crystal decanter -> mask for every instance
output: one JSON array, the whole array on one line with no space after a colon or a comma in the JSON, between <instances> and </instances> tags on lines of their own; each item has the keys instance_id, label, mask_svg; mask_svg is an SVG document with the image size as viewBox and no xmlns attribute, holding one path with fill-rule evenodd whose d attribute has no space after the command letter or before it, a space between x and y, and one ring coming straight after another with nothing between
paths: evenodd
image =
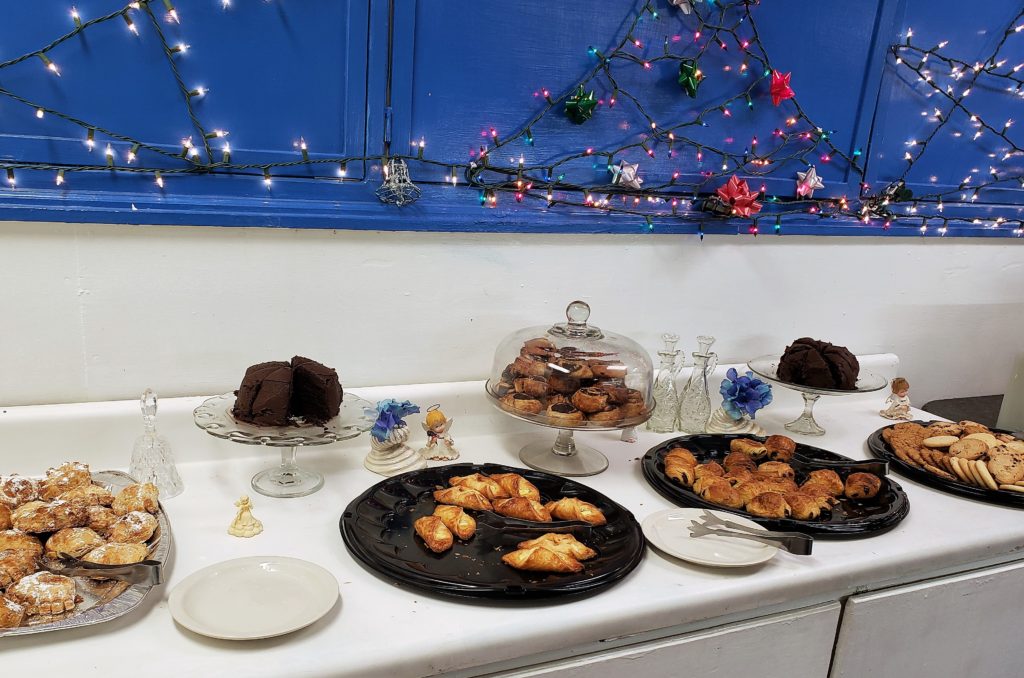
<instances>
[{"instance_id":1,"label":"crystal decanter","mask_svg":"<svg viewBox=\"0 0 1024 678\"><path fill-rule=\"evenodd\" d=\"M663 349L658 352L661 362L653 388L653 394L656 404L651 417L646 424L647 429L654 432L663 433L673 432L676 427L677 414L679 407L679 396L675 383L676 377L682 366L682 362L679 358L682 352L675 347L679 339L678 335L666 333L661 336L664 343Z\"/></svg>"},{"instance_id":2,"label":"crystal decanter","mask_svg":"<svg viewBox=\"0 0 1024 678\"><path fill-rule=\"evenodd\" d=\"M711 414L711 401L709 392L708 379L717 365L718 355L709 351L716 338L709 336L698 336L698 350L692 354L694 365L689 379L682 393L678 419L679 430L691 434L704 433Z\"/></svg>"},{"instance_id":3,"label":"crystal decanter","mask_svg":"<svg viewBox=\"0 0 1024 678\"><path fill-rule=\"evenodd\" d=\"M172 452L168 441L156 432L157 396L152 390L148 389L142 394L140 401L144 425L144 433L135 440L129 471L130 475L141 483L150 482L157 486L162 501L178 495L185 489L182 480L175 466Z\"/></svg>"}]
</instances>

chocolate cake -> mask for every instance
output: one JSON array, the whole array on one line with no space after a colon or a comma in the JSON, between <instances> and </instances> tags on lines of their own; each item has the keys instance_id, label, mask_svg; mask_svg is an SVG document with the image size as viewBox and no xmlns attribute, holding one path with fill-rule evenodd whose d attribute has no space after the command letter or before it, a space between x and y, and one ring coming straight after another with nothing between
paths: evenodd
<instances>
[{"instance_id":1,"label":"chocolate cake","mask_svg":"<svg viewBox=\"0 0 1024 678\"><path fill-rule=\"evenodd\" d=\"M812 387L845 390L855 390L859 369L859 361L847 348L826 342L805 337L796 340L784 351L778 367L777 375L780 380L788 382Z\"/></svg>"},{"instance_id":2,"label":"chocolate cake","mask_svg":"<svg viewBox=\"0 0 1024 678\"><path fill-rule=\"evenodd\" d=\"M288 426L292 417L303 417L308 423L323 424L339 413L343 392L336 370L304 357L294 356L291 363L280 361L261 363L248 368L236 393L236 400L232 413L236 419L261 426Z\"/></svg>"},{"instance_id":3,"label":"chocolate cake","mask_svg":"<svg viewBox=\"0 0 1024 678\"><path fill-rule=\"evenodd\" d=\"M257 364L247 368L239 389L235 392L236 398L233 413L237 419L262 426L280 426L288 424L289 408L292 386L292 368L288 362L275 361Z\"/></svg>"},{"instance_id":4,"label":"chocolate cake","mask_svg":"<svg viewBox=\"0 0 1024 678\"><path fill-rule=\"evenodd\" d=\"M337 372L333 369L315 361L301 356L294 356L291 362L292 372L292 392L290 404L290 413L294 416L300 416L313 423L322 424L339 414L343 393Z\"/></svg>"}]
</instances>

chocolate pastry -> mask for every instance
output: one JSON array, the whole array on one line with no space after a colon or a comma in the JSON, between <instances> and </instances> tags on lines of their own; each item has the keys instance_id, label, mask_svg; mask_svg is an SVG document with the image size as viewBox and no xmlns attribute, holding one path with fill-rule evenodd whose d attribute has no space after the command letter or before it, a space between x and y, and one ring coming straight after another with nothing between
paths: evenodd
<instances>
[{"instance_id":1,"label":"chocolate pastry","mask_svg":"<svg viewBox=\"0 0 1024 678\"><path fill-rule=\"evenodd\" d=\"M839 475L834 471L830 469L820 469L809 472L804 485L817 485L828 489L830 494L834 496L839 496L843 495L846 487Z\"/></svg>"},{"instance_id":2,"label":"chocolate pastry","mask_svg":"<svg viewBox=\"0 0 1024 678\"><path fill-rule=\"evenodd\" d=\"M777 373L780 380L811 387L850 390L855 389L860 367L857 359L847 348L826 342L805 337L796 340L787 347L780 360Z\"/></svg>"},{"instance_id":3,"label":"chocolate pastry","mask_svg":"<svg viewBox=\"0 0 1024 678\"><path fill-rule=\"evenodd\" d=\"M574 406L570 403L556 403L548 407L547 412L548 419L552 424L561 425L577 425L584 421L584 415Z\"/></svg>"},{"instance_id":4,"label":"chocolate pastry","mask_svg":"<svg viewBox=\"0 0 1024 678\"><path fill-rule=\"evenodd\" d=\"M618 404L625 403L629 398L634 389L629 389L620 382L614 381L604 381L595 383L593 387L605 392L608 396L611 403Z\"/></svg>"},{"instance_id":5,"label":"chocolate pastry","mask_svg":"<svg viewBox=\"0 0 1024 678\"><path fill-rule=\"evenodd\" d=\"M786 518L790 517L792 510L781 493L772 491L761 494L755 497L744 506L748 512L755 516L775 518Z\"/></svg>"},{"instance_id":6,"label":"chocolate pastry","mask_svg":"<svg viewBox=\"0 0 1024 678\"><path fill-rule=\"evenodd\" d=\"M764 445L767 451L767 458L774 461L788 462L792 457L796 450L796 444L794 440L786 436L780 435L772 435L765 438Z\"/></svg>"},{"instance_id":7,"label":"chocolate pastry","mask_svg":"<svg viewBox=\"0 0 1024 678\"><path fill-rule=\"evenodd\" d=\"M694 455L686 448L680 446L676 447L671 447L664 457L666 461L671 457L677 457L686 462L693 465L697 465L697 461Z\"/></svg>"},{"instance_id":8,"label":"chocolate pastry","mask_svg":"<svg viewBox=\"0 0 1024 678\"><path fill-rule=\"evenodd\" d=\"M535 398L539 398L543 397L547 394L549 387L548 381L542 377L522 377L514 380L513 384L515 392L519 393L523 393Z\"/></svg>"},{"instance_id":9,"label":"chocolate pastry","mask_svg":"<svg viewBox=\"0 0 1024 678\"><path fill-rule=\"evenodd\" d=\"M232 413L236 419L262 426L282 426L288 424L289 408L292 385L292 369L289 363L276 361L262 363L251 366L247 369L239 388L236 392L236 400Z\"/></svg>"},{"instance_id":10,"label":"chocolate pastry","mask_svg":"<svg viewBox=\"0 0 1024 678\"><path fill-rule=\"evenodd\" d=\"M543 377L547 376L550 370L546 359L532 358L520 355L518 356L510 367L513 374L517 376L536 376Z\"/></svg>"},{"instance_id":11,"label":"chocolate pastry","mask_svg":"<svg viewBox=\"0 0 1024 678\"><path fill-rule=\"evenodd\" d=\"M851 499L866 499L875 498L881 487L881 481L876 475L860 472L850 473L845 482L845 495Z\"/></svg>"},{"instance_id":12,"label":"chocolate pastry","mask_svg":"<svg viewBox=\"0 0 1024 678\"><path fill-rule=\"evenodd\" d=\"M620 362L591 359L587 362L595 378L604 379L624 379L626 372L626 366Z\"/></svg>"},{"instance_id":13,"label":"chocolate pastry","mask_svg":"<svg viewBox=\"0 0 1024 678\"><path fill-rule=\"evenodd\" d=\"M579 389L572 397L572 404L584 413L590 414L603 411L607 408L609 401L609 395L600 389L592 387Z\"/></svg>"},{"instance_id":14,"label":"chocolate pastry","mask_svg":"<svg viewBox=\"0 0 1024 678\"><path fill-rule=\"evenodd\" d=\"M777 461L762 462L758 467L758 472L763 475L792 479L795 478L795 470L788 463Z\"/></svg>"},{"instance_id":15,"label":"chocolate pastry","mask_svg":"<svg viewBox=\"0 0 1024 678\"><path fill-rule=\"evenodd\" d=\"M705 476L718 476L720 477L725 475L725 470L721 465L714 461L711 461L697 466L694 474L696 479L699 479Z\"/></svg>"},{"instance_id":16,"label":"chocolate pastry","mask_svg":"<svg viewBox=\"0 0 1024 678\"><path fill-rule=\"evenodd\" d=\"M580 389L580 383L579 379L567 375L556 371L552 371L547 380L548 385L550 390L558 394L569 395Z\"/></svg>"},{"instance_id":17,"label":"chocolate pastry","mask_svg":"<svg viewBox=\"0 0 1024 678\"><path fill-rule=\"evenodd\" d=\"M624 418L631 418L643 415L646 411L646 406L642 394L634 389L629 389L626 400L620 405L620 409Z\"/></svg>"},{"instance_id":18,"label":"chocolate pastry","mask_svg":"<svg viewBox=\"0 0 1024 678\"><path fill-rule=\"evenodd\" d=\"M498 382L494 388L495 394L499 397L503 397L514 391L514 385L512 381L508 381L503 378L502 380Z\"/></svg>"},{"instance_id":19,"label":"chocolate pastry","mask_svg":"<svg viewBox=\"0 0 1024 678\"><path fill-rule=\"evenodd\" d=\"M515 410L531 414L539 414L543 409L543 405L538 399L523 393L511 393L501 398L501 402L509 408Z\"/></svg>"},{"instance_id":20,"label":"chocolate pastry","mask_svg":"<svg viewBox=\"0 0 1024 678\"><path fill-rule=\"evenodd\" d=\"M570 360L560 360L554 366L553 371L559 372L567 376L579 379L590 379L594 377L592 370L586 362Z\"/></svg>"},{"instance_id":21,"label":"chocolate pastry","mask_svg":"<svg viewBox=\"0 0 1024 678\"><path fill-rule=\"evenodd\" d=\"M291 393L288 408L290 416L301 417L312 423L321 425L338 415L343 398L343 390L336 370L311 359L300 356L293 356L291 363L292 374Z\"/></svg>"}]
</instances>

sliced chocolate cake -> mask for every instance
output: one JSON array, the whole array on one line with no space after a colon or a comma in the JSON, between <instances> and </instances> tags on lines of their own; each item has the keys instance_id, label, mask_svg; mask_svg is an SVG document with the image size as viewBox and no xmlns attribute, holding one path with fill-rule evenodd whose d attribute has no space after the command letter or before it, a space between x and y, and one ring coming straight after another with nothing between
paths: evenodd
<instances>
[{"instance_id":1,"label":"sliced chocolate cake","mask_svg":"<svg viewBox=\"0 0 1024 678\"><path fill-rule=\"evenodd\" d=\"M292 373L292 388L290 406L291 416L302 417L308 422L322 424L339 414L343 393L337 371L311 359L296 355L291 361Z\"/></svg>"},{"instance_id":2,"label":"sliced chocolate cake","mask_svg":"<svg viewBox=\"0 0 1024 678\"><path fill-rule=\"evenodd\" d=\"M288 423L292 384L292 369L288 362L275 361L251 365L246 371L237 393L233 413L236 419L262 426L282 426Z\"/></svg>"}]
</instances>

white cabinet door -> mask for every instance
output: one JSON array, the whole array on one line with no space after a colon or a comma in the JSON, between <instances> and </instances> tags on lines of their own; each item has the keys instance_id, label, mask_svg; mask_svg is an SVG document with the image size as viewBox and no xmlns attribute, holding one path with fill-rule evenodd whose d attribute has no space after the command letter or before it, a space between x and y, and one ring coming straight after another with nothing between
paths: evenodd
<instances>
[{"instance_id":1,"label":"white cabinet door","mask_svg":"<svg viewBox=\"0 0 1024 678\"><path fill-rule=\"evenodd\" d=\"M1022 612L1021 603L1024 598L1024 562L1010 564L852 597L846 603L837 643L831 678L914 678L921 675L930 678L1018 678L1024 674L1024 636L1021 625Z\"/></svg>"},{"instance_id":2,"label":"white cabinet door","mask_svg":"<svg viewBox=\"0 0 1024 678\"><path fill-rule=\"evenodd\" d=\"M684 676L718 676L725 678L752 676L759 678L826 678L840 611L839 603L829 603L813 607L625 647L492 675L510 678L553 676L560 678L664 678Z\"/></svg>"}]
</instances>

